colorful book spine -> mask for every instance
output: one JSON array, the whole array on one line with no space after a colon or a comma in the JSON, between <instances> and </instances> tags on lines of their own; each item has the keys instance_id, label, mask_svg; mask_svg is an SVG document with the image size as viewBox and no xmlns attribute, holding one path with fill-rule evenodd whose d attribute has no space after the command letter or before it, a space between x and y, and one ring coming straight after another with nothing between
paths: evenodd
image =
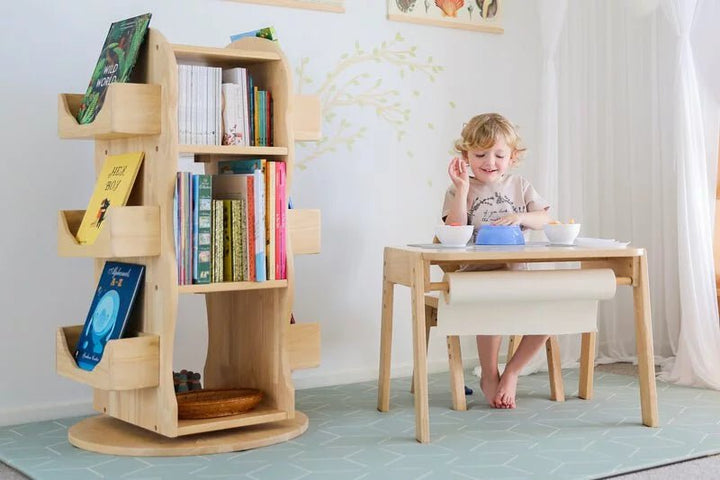
<instances>
[{"instance_id":1,"label":"colorful book spine","mask_svg":"<svg viewBox=\"0 0 720 480\"><path fill-rule=\"evenodd\" d=\"M232 280L238 282L244 280L243 268L244 248L242 222L243 224L243 208L244 200L230 200L231 222L231 244L232 266Z\"/></svg>"},{"instance_id":2,"label":"colorful book spine","mask_svg":"<svg viewBox=\"0 0 720 480\"><path fill-rule=\"evenodd\" d=\"M222 200L212 200L213 219L212 226L213 231L212 246L212 282L222 282L224 278L223 239L223 204Z\"/></svg>"},{"instance_id":3,"label":"colorful book spine","mask_svg":"<svg viewBox=\"0 0 720 480\"><path fill-rule=\"evenodd\" d=\"M276 280L276 244L275 235L276 227L275 222L276 196L275 192L276 188L276 166L277 162L269 161L266 165L265 173L266 195L266 258L267 276L268 280Z\"/></svg>"},{"instance_id":4,"label":"colorful book spine","mask_svg":"<svg viewBox=\"0 0 720 480\"><path fill-rule=\"evenodd\" d=\"M267 281L266 266L265 241L265 186L264 175L261 169L255 169L254 174L255 222L255 229L256 239L255 243L256 249L255 256L256 262L256 282Z\"/></svg>"},{"instance_id":5,"label":"colorful book spine","mask_svg":"<svg viewBox=\"0 0 720 480\"><path fill-rule=\"evenodd\" d=\"M247 203L248 249L249 281L256 281L257 279L256 263L255 259L256 255L256 224L255 219L256 215L255 200L255 180L253 175L249 175L247 178Z\"/></svg>"},{"instance_id":6,"label":"colorful book spine","mask_svg":"<svg viewBox=\"0 0 720 480\"><path fill-rule=\"evenodd\" d=\"M287 219L286 164L283 162L276 162L276 171L275 191L276 199L275 222L276 228L275 233L276 237L275 241L276 261L276 279L287 279Z\"/></svg>"},{"instance_id":7,"label":"colorful book spine","mask_svg":"<svg viewBox=\"0 0 720 480\"><path fill-rule=\"evenodd\" d=\"M231 200L227 199L222 199L223 207L223 281L233 281L232 244L231 246L232 234L231 211Z\"/></svg>"},{"instance_id":8,"label":"colorful book spine","mask_svg":"<svg viewBox=\"0 0 720 480\"><path fill-rule=\"evenodd\" d=\"M200 284L210 283L211 255L212 215L211 194L212 196L212 175L193 175L194 224L193 247L194 251L193 260L193 283Z\"/></svg>"}]
</instances>

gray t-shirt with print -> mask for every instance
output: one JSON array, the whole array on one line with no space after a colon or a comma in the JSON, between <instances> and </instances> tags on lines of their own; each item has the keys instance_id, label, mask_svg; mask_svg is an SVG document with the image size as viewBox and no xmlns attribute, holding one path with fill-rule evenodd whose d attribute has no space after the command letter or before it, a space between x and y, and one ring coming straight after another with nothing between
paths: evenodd
<instances>
[{"instance_id":1,"label":"gray t-shirt with print","mask_svg":"<svg viewBox=\"0 0 720 480\"><path fill-rule=\"evenodd\" d=\"M550 209L550 205L540 196L528 180L521 176L509 174L498 182L492 183L483 183L470 176L467 204L468 219L467 224L473 225L475 233L480 225L490 223L503 217L515 213L523 213ZM455 186L451 184L446 192L442 212L442 219L446 218L449 213L451 201L455 194Z\"/></svg>"}]
</instances>

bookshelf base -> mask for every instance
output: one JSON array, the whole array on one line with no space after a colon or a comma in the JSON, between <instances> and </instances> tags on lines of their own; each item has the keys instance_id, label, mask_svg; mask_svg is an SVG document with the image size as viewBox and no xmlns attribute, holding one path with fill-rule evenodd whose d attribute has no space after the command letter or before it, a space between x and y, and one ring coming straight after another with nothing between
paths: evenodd
<instances>
[{"instance_id":1,"label":"bookshelf base","mask_svg":"<svg viewBox=\"0 0 720 480\"><path fill-rule=\"evenodd\" d=\"M304 433L308 427L308 417L301 412L295 410L295 418L286 420L226 430L203 433L184 437L169 438L105 415L101 415L87 418L69 428L68 437L71 444L82 449L104 454L128 456L178 456L201 455L247 450L271 445L290 440Z\"/></svg>"}]
</instances>

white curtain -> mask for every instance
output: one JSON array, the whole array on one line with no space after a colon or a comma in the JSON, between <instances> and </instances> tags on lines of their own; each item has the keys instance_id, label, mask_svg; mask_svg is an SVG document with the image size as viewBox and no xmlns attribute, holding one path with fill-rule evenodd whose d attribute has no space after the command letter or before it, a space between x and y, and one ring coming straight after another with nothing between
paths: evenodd
<instances>
[{"instance_id":1,"label":"white curtain","mask_svg":"<svg viewBox=\"0 0 720 480\"><path fill-rule=\"evenodd\" d=\"M677 383L720 388L720 333L715 295L715 279L712 246L713 218L710 211L715 199L710 195L707 167L707 152L701 98L691 39L691 30L697 7L698 0L662 0L662 9L676 36L677 52L674 58L674 82L671 90L674 101L672 130L675 134L675 157L677 164L678 248L681 315L681 325L675 361L668 361L660 377Z\"/></svg>"},{"instance_id":2,"label":"white curtain","mask_svg":"<svg viewBox=\"0 0 720 480\"><path fill-rule=\"evenodd\" d=\"M543 29L543 81L537 185L544 195L556 201L558 217L582 221L582 235L627 240L648 250L654 340L656 361L664 365L663 378L680 383L720 388L720 334L714 288L712 248L712 212L717 142L708 150L709 137L717 141L718 99L708 95L696 74L691 39L693 15L699 0L663 0L663 9L655 8L658 0L585 0L576 3L539 1L541 25L556 25L554 32ZM631 289L619 289L616 301L602 304L599 321L598 362L635 361L635 346ZM562 344L564 364L577 359L577 348ZM555 16L559 10L565 13L565 24Z\"/></svg>"}]
</instances>

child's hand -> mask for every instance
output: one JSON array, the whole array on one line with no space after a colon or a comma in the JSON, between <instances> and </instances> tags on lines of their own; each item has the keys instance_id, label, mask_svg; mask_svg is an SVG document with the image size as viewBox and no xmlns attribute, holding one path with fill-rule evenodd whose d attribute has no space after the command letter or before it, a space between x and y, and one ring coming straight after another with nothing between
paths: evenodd
<instances>
[{"instance_id":1,"label":"child's hand","mask_svg":"<svg viewBox=\"0 0 720 480\"><path fill-rule=\"evenodd\" d=\"M462 192L467 193L469 186L469 167L463 159L459 157L455 157L449 162L448 173L452 181L458 192Z\"/></svg>"},{"instance_id":2,"label":"child's hand","mask_svg":"<svg viewBox=\"0 0 720 480\"><path fill-rule=\"evenodd\" d=\"M522 214L511 214L492 222L493 225L501 225L505 226L518 225L522 225Z\"/></svg>"}]
</instances>

